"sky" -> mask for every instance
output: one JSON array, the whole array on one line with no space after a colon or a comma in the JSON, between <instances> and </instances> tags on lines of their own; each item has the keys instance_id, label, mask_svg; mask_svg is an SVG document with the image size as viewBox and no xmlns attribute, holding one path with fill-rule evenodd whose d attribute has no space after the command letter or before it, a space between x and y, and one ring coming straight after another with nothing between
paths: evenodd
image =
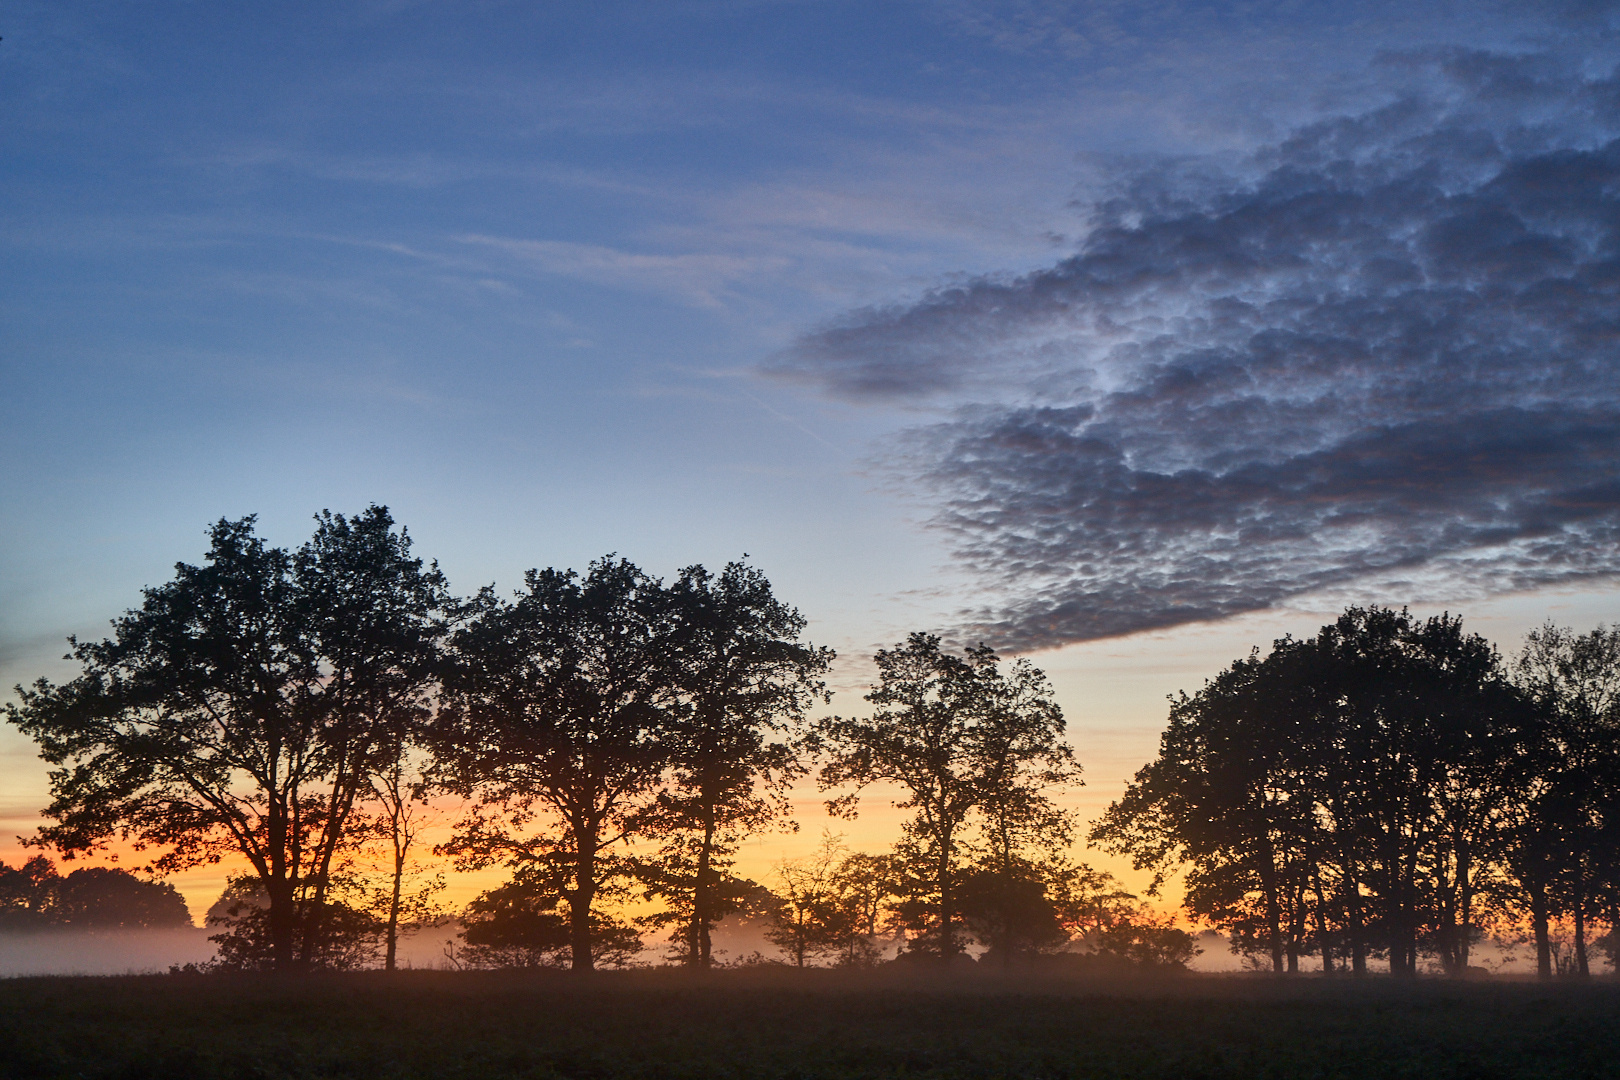
<instances>
[{"instance_id":1,"label":"sky","mask_svg":"<svg viewBox=\"0 0 1620 1080\"><path fill-rule=\"evenodd\" d=\"M1508 652L1544 618L1581 629L1620 617L1620 37L1609 5L1576 3L797 2L782 0L578 4L348 0L266 5L11 2L0 20L0 686L70 676L62 639L89 636L203 550L209 522L253 513L272 542L298 545L318 512L387 504L460 593L617 552L656 574L748 556L839 654L836 708L857 711L872 651L920 628L1031 655L1052 676L1089 781L1073 805L1093 816L1154 753L1166 698L1285 633L1308 634L1348 602L1455 611ZM0 858L15 860L47 791L30 743L0 732ZM833 825L806 789L799 837L762 837L744 854L757 873L833 826L868 848L885 842L893 814ZM218 872L179 881L197 911L218 894Z\"/></svg>"}]
</instances>

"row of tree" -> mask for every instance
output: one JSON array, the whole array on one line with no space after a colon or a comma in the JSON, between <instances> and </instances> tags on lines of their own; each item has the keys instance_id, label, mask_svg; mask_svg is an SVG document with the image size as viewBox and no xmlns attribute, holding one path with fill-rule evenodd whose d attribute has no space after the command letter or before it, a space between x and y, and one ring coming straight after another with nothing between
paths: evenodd
<instances>
[{"instance_id":1,"label":"row of tree","mask_svg":"<svg viewBox=\"0 0 1620 1080\"><path fill-rule=\"evenodd\" d=\"M192 926L191 916L181 895L169 884L144 880L122 869L103 867L81 868L62 876L45 856L34 856L15 868L0 861L0 931L10 932L60 928L87 930L173 928Z\"/></svg>"},{"instance_id":2,"label":"row of tree","mask_svg":"<svg viewBox=\"0 0 1620 1080\"><path fill-rule=\"evenodd\" d=\"M1369 957L1385 957L1393 974L1413 975L1422 956L1434 957L1445 972L1463 975L1481 935L1530 929L1539 973L1589 973L1593 924L1610 928L1602 942L1613 949L1620 920L1620 629L1577 635L1550 625L1534 633L1511 663L1453 616L1418 620L1406 611L1352 608L1309 640L1286 639L1233 664L1195 694L1174 698L1160 752L1091 831L1091 839L1158 875L1184 869L1188 912L1231 933L1238 948L1268 959L1275 971L1296 971L1302 955L1316 953L1324 970L1366 971ZM1560 922L1570 926L1569 949L1561 953L1551 929Z\"/></svg>"},{"instance_id":3,"label":"row of tree","mask_svg":"<svg viewBox=\"0 0 1620 1080\"><path fill-rule=\"evenodd\" d=\"M1081 966L1129 964L1156 967L1182 967L1198 953L1192 936L1124 890L1112 876L1056 855L1023 865L1013 875L984 855L952 868L956 932L984 947L978 962L1003 966L1035 960L1062 961ZM826 836L816 853L778 866L779 887L759 897L769 924L764 936L798 966L817 961L850 968L877 963L886 935L906 935L912 949L900 958L935 958L936 952L916 949L940 925L904 848L891 855L873 855L845 850L838 837Z\"/></svg>"},{"instance_id":4,"label":"row of tree","mask_svg":"<svg viewBox=\"0 0 1620 1080\"><path fill-rule=\"evenodd\" d=\"M51 763L51 821L32 841L72 857L121 840L152 851L156 875L229 858L248 864L219 911L222 956L233 964L294 969L394 960L400 928L431 914L443 879L417 865L431 799L465 810L437 851L462 868L510 867L512 878L462 912L467 958L480 963L555 963L583 970L636 955L644 929L665 932L680 963L709 967L715 926L732 914L760 918L793 962L872 962L884 934L898 934L904 957L951 961L975 943L1006 961L1078 947L1159 962L1185 962L1192 940L1070 855L1076 822L1057 797L1081 781L1048 680L1025 659L1005 664L985 646L955 654L925 633L878 653L866 715L814 717L834 654L802 640L805 622L751 566L688 567L666 583L612 556L576 572L531 571L511 598L489 588L459 600L381 506L351 518L322 512L313 538L293 552L265 544L249 519L216 523L203 565L181 564L100 642L72 642L79 677L21 689L6 713ZM1426 955L1461 975L1481 934L1529 925L1543 974L1560 965L1554 924L1574 927L1568 965L1586 974L1589 947L1620 923L1620 631L1539 630L1512 664L1455 618L1356 608L1309 640L1283 639L1173 702L1160 753L1093 828L1089 839L1163 878L1184 869L1187 910L1282 972L1308 954L1360 974L1376 956L1409 975ZM874 785L910 813L894 851L873 856L826 848L764 887L732 872L744 837L789 824L787 791L813 772L842 816ZM658 911L631 921L624 902L649 900Z\"/></svg>"},{"instance_id":5,"label":"row of tree","mask_svg":"<svg viewBox=\"0 0 1620 1080\"><path fill-rule=\"evenodd\" d=\"M486 588L465 601L452 596L437 566L424 564L384 507L353 517L321 513L313 539L291 552L255 536L253 518L216 523L205 563L186 565L113 624L111 639L71 644L83 673L66 683L20 687L7 719L36 740L50 769L53 799L35 843L75 856L121 840L155 853L148 867L157 875L230 857L250 866L222 911L222 954L238 963L293 969L340 964L358 927L379 927L391 967L400 927L426 908L436 882L410 880L428 797L459 797L466 812L439 850L462 868L511 867L511 883L478 899L466 914L468 948L491 958L519 956L586 970L639 949L639 928L618 915L622 901L643 896L663 906L646 924L666 929L683 963L711 965L713 928L730 913L768 909L815 938L794 938L795 959L826 954L832 908L799 877L782 900L731 873L743 837L787 822L787 789L818 765L835 813L854 815L860 791L875 783L899 790L911 817L894 854L870 861L859 887L847 858L837 875L844 897L858 896L864 938L898 927L908 955L952 959L976 939L1006 955L1058 947L1085 919L1078 900L1066 917L1054 897L1096 876L1065 861L1075 824L1053 796L1079 776L1049 684L1026 660L1004 665L985 647L956 656L922 633L879 655L870 716L810 719L834 653L801 640L806 622L753 567L734 562L717 575L694 565L666 583L609 556L586 571L532 570L512 598ZM852 961L873 951L840 934L839 954ZM381 882L363 868L382 850Z\"/></svg>"}]
</instances>

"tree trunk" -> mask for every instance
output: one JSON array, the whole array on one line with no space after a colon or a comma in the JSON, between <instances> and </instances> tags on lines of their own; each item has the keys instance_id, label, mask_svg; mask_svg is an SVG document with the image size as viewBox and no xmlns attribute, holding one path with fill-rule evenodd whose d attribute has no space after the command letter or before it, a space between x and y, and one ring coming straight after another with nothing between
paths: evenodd
<instances>
[{"instance_id":1,"label":"tree trunk","mask_svg":"<svg viewBox=\"0 0 1620 1080\"><path fill-rule=\"evenodd\" d=\"M1351 974L1356 977L1364 977L1367 973L1367 956L1361 904L1360 883L1353 875L1347 873L1345 878L1347 923L1346 930L1349 940L1351 959Z\"/></svg>"},{"instance_id":2,"label":"tree trunk","mask_svg":"<svg viewBox=\"0 0 1620 1080\"><path fill-rule=\"evenodd\" d=\"M1322 960L1322 973L1331 977L1335 970L1332 952L1332 945L1324 914L1319 909L1318 914L1318 930L1319 944Z\"/></svg>"},{"instance_id":3,"label":"tree trunk","mask_svg":"<svg viewBox=\"0 0 1620 1080\"><path fill-rule=\"evenodd\" d=\"M1314 913L1316 917L1317 933L1322 959L1322 971L1324 975L1331 975L1334 971L1331 942L1326 920L1326 910L1327 900L1321 883L1320 860L1312 858L1312 892L1314 899Z\"/></svg>"},{"instance_id":4,"label":"tree trunk","mask_svg":"<svg viewBox=\"0 0 1620 1080\"><path fill-rule=\"evenodd\" d=\"M1438 869L1438 879L1436 883L1436 926L1434 939L1443 971L1449 976L1458 977L1462 973L1458 963L1458 891L1455 876L1455 858L1450 877L1443 859Z\"/></svg>"},{"instance_id":5,"label":"tree trunk","mask_svg":"<svg viewBox=\"0 0 1620 1080\"><path fill-rule=\"evenodd\" d=\"M278 800L272 800L267 815L268 876L263 881L270 908L266 915L270 938L272 965L276 971L291 971L295 963L295 932L296 920L294 883L288 877L289 824L285 805ZM274 787L275 775L272 771L270 787Z\"/></svg>"},{"instance_id":6,"label":"tree trunk","mask_svg":"<svg viewBox=\"0 0 1620 1080\"><path fill-rule=\"evenodd\" d=\"M1390 857L1386 865L1389 880L1392 886L1389 954L1391 975L1404 978L1415 977L1415 914L1413 908L1415 892L1413 877L1409 872L1407 861L1393 841L1390 846ZM1400 829L1398 824L1390 829L1393 836L1400 837Z\"/></svg>"},{"instance_id":7,"label":"tree trunk","mask_svg":"<svg viewBox=\"0 0 1620 1080\"><path fill-rule=\"evenodd\" d=\"M1305 902L1305 885L1302 876L1291 885L1288 897L1288 905L1286 944L1287 970L1290 975L1298 975L1300 961L1308 934L1308 914Z\"/></svg>"},{"instance_id":8,"label":"tree trunk","mask_svg":"<svg viewBox=\"0 0 1620 1080\"><path fill-rule=\"evenodd\" d=\"M1261 883L1266 912L1269 950L1273 966L1273 973L1280 974L1284 969L1284 949L1281 923L1280 900L1277 889L1274 854L1268 838L1262 853L1263 862L1260 868Z\"/></svg>"},{"instance_id":9,"label":"tree trunk","mask_svg":"<svg viewBox=\"0 0 1620 1080\"><path fill-rule=\"evenodd\" d=\"M304 968L312 966L321 942L332 863L358 792L354 777L350 776L344 764L340 762L327 807L327 816L309 871L309 880L314 888L304 922L299 960Z\"/></svg>"},{"instance_id":10,"label":"tree trunk","mask_svg":"<svg viewBox=\"0 0 1620 1080\"><path fill-rule=\"evenodd\" d=\"M576 835L578 846L575 873L575 889L570 899L571 969L577 973L588 973L594 970L593 944L590 916L597 886L595 871L596 839L594 830L577 830Z\"/></svg>"},{"instance_id":11,"label":"tree trunk","mask_svg":"<svg viewBox=\"0 0 1620 1080\"><path fill-rule=\"evenodd\" d=\"M703 971L711 968L711 933L713 902L713 885L711 878L712 857L716 828L713 800L704 792L704 832L699 854L693 900L692 924L690 930L688 963Z\"/></svg>"},{"instance_id":12,"label":"tree trunk","mask_svg":"<svg viewBox=\"0 0 1620 1080\"><path fill-rule=\"evenodd\" d=\"M267 919L270 938L272 963L275 970L283 972L292 970L297 963L296 946L296 928L297 916L293 884L284 878L265 883L269 904Z\"/></svg>"},{"instance_id":13,"label":"tree trunk","mask_svg":"<svg viewBox=\"0 0 1620 1080\"><path fill-rule=\"evenodd\" d=\"M386 934L385 971L396 971L398 929L401 900L403 871L405 863L405 850L400 846L396 832L395 849L395 858L391 899Z\"/></svg>"},{"instance_id":14,"label":"tree trunk","mask_svg":"<svg viewBox=\"0 0 1620 1080\"><path fill-rule=\"evenodd\" d=\"M1575 861L1576 883L1574 902L1574 946L1577 976L1583 979L1590 977L1586 940L1585 913L1586 895L1582 861L1578 856Z\"/></svg>"},{"instance_id":15,"label":"tree trunk","mask_svg":"<svg viewBox=\"0 0 1620 1080\"><path fill-rule=\"evenodd\" d=\"M1552 975L1550 940L1548 920L1548 904L1544 884L1538 880L1533 880L1530 884L1530 896L1534 938L1536 947L1538 977L1542 979L1550 979Z\"/></svg>"},{"instance_id":16,"label":"tree trunk","mask_svg":"<svg viewBox=\"0 0 1620 1080\"><path fill-rule=\"evenodd\" d=\"M1456 951L1458 976L1465 976L1469 965L1471 950L1471 926L1473 892L1471 847L1466 836L1459 835L1457 842L1457 876L1459 921L1460 925Z\"/></svg>"},{"instance_id":17,"label":"tree trunk","mask_svg":"<svg viewBox=\"0 0 1620 1080\"><path fill-rule=\"evenodd\" d=\"M952 920L954 898L952 894L950 878L951 862L951 834L947 830L941 838L938 872L939 878L940 911L939 934L939 955L942 960L950 960L956 952L954 946Z\"/></svg>"},{"instance_id":18,"label":"tree trunk","mask_svg":"<svg viewBox=\"0 0 1620 1080\"><path fill-rule=\"evenodd\" d=\"M1011 854L1012 846L1011 834L1007 815L1003 812L997 816L997 834L999 842L999 872L1003 897L1010 898L1013 894L1013 879ZM1015 944L1011 918L1007 917L1002 927L1001 956L1001 965L1005 971L1011 969Z\"/></svg>"}]
</instances>

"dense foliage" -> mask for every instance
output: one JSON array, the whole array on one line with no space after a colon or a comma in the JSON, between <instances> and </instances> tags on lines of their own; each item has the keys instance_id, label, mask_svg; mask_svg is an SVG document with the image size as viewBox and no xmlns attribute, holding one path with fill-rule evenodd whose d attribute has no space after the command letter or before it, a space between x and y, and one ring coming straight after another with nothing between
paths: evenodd
<instances>
[{"instance_id":1,"label":"dense foliage","mask_svg":"<svg viewBox=\"0 0 1620 1080\"><path fill-rule=\"evenodd\" d=\"M751 566L688 567L667 583L614 556L576 571L532 569L510 599L490 588L458 601L382 506L355 517L320 513L313 538L294 552L266 545L249 519L216 523L203 566L182 564L100 643L72 642L80 676L21 689L6 714L51 763L52 822L29 841L73 856L123 840L156 853L145 870L159 874L229 858L246 865L209 916L224 968L294 970L395 966L399 933L446 918L436 899L444 881L419 861L436 804L459 797L463 812L435 851L465 868L506 866L512 877L462 910L459 965L592 968L636 961L648 930L665 933L674 962L704 970L718 963L711 933L724 918L752 921L792 964L867 967L886 961L1052 966L1075 958L1175 968L1197 953L1192 937L1105 874L1072 860L1075 819L1057 800L1081 778L1050 683L1026 658L1005 662L984 644L958 652L924 632L877 653L867 715L813 717L834 654L803 641L806 620ZM1374 606L1234 663L1195 694L1174 698L1160 750L1089 835L1163 879L1184 872L1186 910L1280 972L1315 954L1324 970L1366 971L1373 957L1408 976L1428 957L1450 974L1467 975L1480 936L1528 926L1541 971L1588 973L1593 946L1615 948L1620 907L1620 631L1538 630L1511 664L1450 615L1426 620ZM851 852L834 836L763 883L733 873L738 846L760 831L792 827L787 790L817 767L831 812L852 817L872 786L910 814L892 851ZM60 880L42 859L0 870L0 918L91 922L79 895L110 895L151 922L178 896L120 871L82 870Z\"/></svg>"},{"instance_id":2,"label":"dense foliage","mask_svg":"<svg viewBox=\"0 0 1620 1080\"><path fill-rule=\"evenodd\" d=\"M1536 633L1515 665L1505 664L1489 644L1448 615L1420 621L1403 611L1353 608L1310 640L1280 639L1271 652L1235 662L1196 694L1175 698L1160 750L1092 831L1092 838L1160 875L1184 868L1188 911L1230 932L1241 948L1266 956L1274 970L1297 970L1301 955L1315 951L1328 972L1341 963L1360 974L1371 956L1385 957L1395 974L1412 975L1425 954L1456 976L1468 971L1472 946L1488 927L1530 924L1542 974L1556 967L1549 923L1564 915L1573 923L1570 964L1586 974L1589 922L1598 917L1614 926L1620 881L1620 713L1615 692L1619 635L1600 629L1580 638L1552 628Z\"/></svg>"},{"instance_id":3,"label":"dense foliage","mask_svg":"<svg viewBox=\"0 0 1620 1080\"><path fill-rule=\"evenodd\" d=\"M45 856L34 856L15 869L0 861L0 930L11 931L60 927L78 929L173 928L193 925L186 904L171 884L143 879L121 869L101 867L81 868L62 876Z\"/></svg>"},{"instance_id":4,"label":"dense foliage","mask_svg":"<svg viewBox=\"0 0 1620 1080\"><path fill-rule=\"evenodd\" d=\"M247 862L266 899L263 928L276 967L314 964L337 857L361 828L359 812L375 772L388 769L405 743L401 732L425 713L448 596L440 572L409 556L410 542L382 507L352 519L322 513L314 537L294 553L269 546L253 534L253 518L215 524L205 565L177 564L173 582L145 590L144 605L115 621L112 639L71 643L84 674L60 687L41 680L7 707L8 719L37 741L51 770L53 819L37 839L66 853L94 852L118 837L162 850L150 866L161 873L238 856Z\"/></svg>"}]
</instances>

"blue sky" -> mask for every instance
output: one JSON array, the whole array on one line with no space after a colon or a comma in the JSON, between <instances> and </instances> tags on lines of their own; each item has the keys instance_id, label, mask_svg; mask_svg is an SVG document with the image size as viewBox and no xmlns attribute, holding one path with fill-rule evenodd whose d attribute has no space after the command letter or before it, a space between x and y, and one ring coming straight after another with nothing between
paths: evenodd
<instances>
[{"instance_id":1,"label":"blue sky","mask_svg":"<svg viewBox=\"0 0 1620 1080\"><path fill-rule=\"evenodd\" d=\"M307 538L314 511L388 503L460 590L616 551L659 573L748 554L811 619L814 636L852 657L917 627L962 627L1047 654L1076 722L1128 733L1115 756L1146 758L1169 692L1349 599L1475 606L1506 635L1560 611L1571 621L1614 617L1616 418L1611 293L1546 291L1602 277L1609 197L1601 182L1570 222L1547 224L1564 195L1503 194L1503 175L1598 152L1619 134L1610 85L1617 43L1604 5L1347 3L599 3L39 4L20 0L0 17L0 680L67 674L56 658L67 633L94 634L180 559L197 559L208 521L255 512L277 543ZM1474 200L1465 239L1481 236L1504 205L1535 234L1518 247L1422 246L1458 215L1455 199ZM1333 235L1309 233L1293 195L1331 190L1354 205ZM1248 277L1183 258L1193 240L1270 253ZM28 748L6 736L11 815L43 789ZM1456 299L1524 281L1509 322ZM1129 295L1098 292L1100 267L1140 267ZM1435 360L1411 327L1474 347ZM1404 243L1422 264L1430 289L1399 284ZM1224 371L1260 387L1243 401L1211 388ZM1553 327L1591 323L1586 338L1549 343ZM1443 420L1456 429L1442 447L1416 437ZM1463 459L1531 464L1468 470ZM1253 222L1295 222L1280 239Z\"/></svg>"}]
</instances>

